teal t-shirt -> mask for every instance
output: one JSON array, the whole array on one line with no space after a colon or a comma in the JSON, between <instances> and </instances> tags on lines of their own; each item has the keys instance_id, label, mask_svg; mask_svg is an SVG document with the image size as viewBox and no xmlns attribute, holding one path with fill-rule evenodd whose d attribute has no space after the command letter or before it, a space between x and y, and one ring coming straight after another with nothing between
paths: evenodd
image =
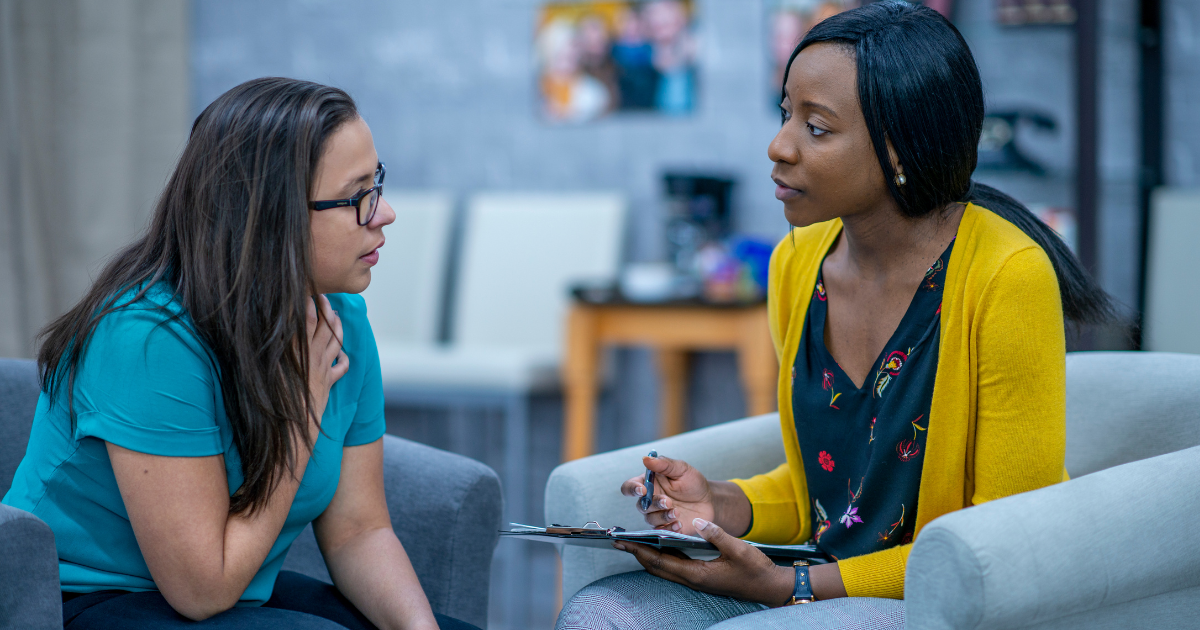
<instances>
[{"instance_id":1,"label":"teal t-shirt","mask_svg":"<svg viewBox=\"0 0 1200 630\"><path fill-rule=\"evenodd\" d=\"M27 452L2 503L31 512L47 523L55 535L63 591L86 592L109 589L140 591L156 589L137 543L108 458L105 441L146 454L187 457L223 455L231 495L243 482L240 461L223 405L218 369L206 346L195 334L187 317L174 321L156 306L164 306L172 313L183 313L166 285L155 285L142 300L101 318L79 366L74 389L75 428L72 434L65 394L52 405L45 392L39 398ZM259 605L268 600L288 548L303 529L326 509L337 489L344 446L363 445L379 439L385 433L384 406L378 354L361 296L335 293L326 297L342 319L345 351L351 362L347 373L332 387L322 419L322 430L280 535L238 605Z\"/></svg>"}]
</instances>

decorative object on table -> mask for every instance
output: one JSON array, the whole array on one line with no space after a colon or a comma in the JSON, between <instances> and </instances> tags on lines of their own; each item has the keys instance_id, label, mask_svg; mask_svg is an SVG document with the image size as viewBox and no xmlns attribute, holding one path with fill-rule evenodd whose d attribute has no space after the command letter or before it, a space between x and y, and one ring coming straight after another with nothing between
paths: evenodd
<instances>
[{"instance_id":1,"label":"decorative object on table","mask_svg":"<svg viewBox=\"0 0 1200 630\"><path fill-rule=\"evenodd\" d=\"M694 267L702 282L702 294L704 301L715 304L726 303L753 303L765 299L770 258L774 244L759 238L743 235L734 235L724 240L708 242L697 254Z\"/></svg>"},{"instance_id":2,"label":"decorative object on table","mask_svg":"<svg viewBox=\"0 0 1200 630\"><path fill-rule=\"evenodd\" d=\"M768 47L768 62L769 66L767 91L769 107L776 111L780 103L781 88L784 71L791 54L804 36L813 25L833 15L860 6L860 0L764 0L764 12L767 17Z\"/></svg>"},{"instance_id":3,"label":"decorative object on table","mask_svg":"<svg viewBox=\"0 0 1200 630\"><path fill-rule=\"evenodd\" d=\"M692 268L681 274L674 264L667 262L629 263L623 269L618 283L577 283L570 288L574 299L590 304L674 304L747 305L761 303L765 298L769 263L774 244L767 240L749 235L732 235L724 240L706 242L692 258Z\"/></svg>"},{"instance_id":4,"label":"decorative object on table","mask_svg":"<svg viewBox=\"0 0 1200 630\"><path fill-rule=\"evenodd\" d=\"M978 159L977 168L985 170L1024 171L1040 176L1046 175L1046 168L1023 153L1017 142L1017 136L1020 129L1030 127L1041 132L1057 132L1058 124L1051 115L1023 108L989 112L985 118L978 148Z\"/></svg>"},{"instance_id":5,"label":"decorative object on table","mask_svg":"<svg viewBox=\"0 0 1200 630\"><path fill-rule=\"evenodd\" d=\"M676 282L677 274L673 264L661 263L628 263L622 270L619 287L620 296L629 301L650 303L668 301L676 298L680 292ZM612 301L615 296L587 300L593 302ZM690 287L685 287L683 293L691 293Z\"/></svg>"},{"instance_id":6,"label":"decorative object on table","mask_svg":"<svg viewBox=\"0 0 1200 630\"><path fill-rule=\"evenodd\" d=\"M554 122L582 122L596 119L615 112L641 111L683 116L692 112L695 106L697 50L694 34L694 6L691 0L663 0L627 1L556 2L542 6L535 33L536 56L538 63L538 90L543 116Z\"/></svg>"},{"instance_id":7,"label":"decorative object on table","mask_svg":"<svg viewBox=\"0 0 1200 630\"><path fill-rule=\"evenodd\" d=\"M1075 0L996 0L996 21L1000 24L1006 26L1050 25L1073 25L1077 19L1077 11L1075 7Z\"/></svg>"}]
</instances>

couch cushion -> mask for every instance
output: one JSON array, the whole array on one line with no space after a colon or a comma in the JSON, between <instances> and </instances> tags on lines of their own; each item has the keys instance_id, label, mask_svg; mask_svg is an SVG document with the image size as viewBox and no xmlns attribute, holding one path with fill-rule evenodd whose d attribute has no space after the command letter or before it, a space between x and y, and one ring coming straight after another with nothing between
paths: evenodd
<instances>
[{"instance_id":1,"label":"couch cushion","mask_svg":"<svg viewBox=\"0 0 1200 630\"><path fill-rule=\"evenodd\" d=\"M1070 476L1075 477L1113 466L1200 445L1200 355L1151 352L1081 352L1067 354L1067 435L1066 466Z\"/></svg>"},{"instance_id":2,"label":"couch cushion","mask_svg":"<svg viewBox=\"0 0 1200 630\"><path fill-rule=\"evenodd\" d=\"M40 389L38 383L35 362L28 360L0 359L0 497L9 489L17 467L25 453Z\"/></svg>"}]
</instances>

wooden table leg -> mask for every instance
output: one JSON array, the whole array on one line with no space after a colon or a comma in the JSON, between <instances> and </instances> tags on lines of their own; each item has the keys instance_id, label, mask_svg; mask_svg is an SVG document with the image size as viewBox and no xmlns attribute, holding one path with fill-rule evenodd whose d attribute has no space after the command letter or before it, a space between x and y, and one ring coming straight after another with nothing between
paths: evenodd
<instances>
[{"instance_id":1,"label":"wooden table leg","mask_svg":"<svg viewBox=\"0 0 1200 630\"><path fill-rule=\"evenodd\" d=\"M563 437L563 461L570 461L592 454L594 448L595 414L599 352L596 327L597 313L586 306L574 305L568 315L563 374L565 401L565 411Z\"/></svg>"},{"instance_id":2,"label":"wooden table leg","mask_svg":"<svg viewBox=\"0 0 1200 630\"><path fill-rule=\"evenodd\" d=\"M770 335L766 308L746 313L741 324L742 337L738 349L738 362L749 415L759 415L775 411L777 407L778 362Z\"/></svg>"},{"instance_id":3,"label":"wooden table leg","mask_svg":"<svg viewBox=\"0 0 1200 630\"><path fill-rule=\"evenodd\" d=\"M667 437L684 432L686 402L687 356L685 351L676 349L660 348L655 352L660 378L660 437Z\"/></svg>"}]
</instances>

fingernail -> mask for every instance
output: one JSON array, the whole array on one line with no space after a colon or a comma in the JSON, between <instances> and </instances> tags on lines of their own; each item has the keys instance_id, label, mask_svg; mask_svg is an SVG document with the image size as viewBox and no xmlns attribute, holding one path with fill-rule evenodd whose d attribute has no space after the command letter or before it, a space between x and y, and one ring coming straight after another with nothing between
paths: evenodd
<instances>
[{"instance_id":1,"label":"fingernail","mask_svg":"<svg viewBox=\"0 0 1200 630\"><path fill-rule=\"evenodd\" d=\"M677 515L675 510L670 510L667 514L668 519L669 519L673 520L677 518Z\"/></svg>"},{"instance_id":2,"label":"fingernail","mask_svg":"<svg viewBox=\"0 0 1200 630\"><path fill-rule=\"evenodd\" d=\"M665 499L660 499L658 503L658 506L663 509L666 509L667 507Z\"/></svg>"},{"instance_id":3,"label":"fingernail","mask_svg":"<svg viewBox=\"0 0 1200 630\"><path fill-rule=\"evenodd\" d=\"M644 496L645 494L645 488L640 486L636 488L635 489L635 495L640 496Z\"/></svg>"},{"instance_id":4,"label":"fingernail","mask_svg":"<svg viewBox=\"0 0 1200 630\"><path fill-rule=\"evenodd\" d=\"M698 518L694 518L693 523L694 527L698 530L703 530L707 528L710 523L704 519Z\"/></svg>"},{"instance_id":5,"label":"fingernail","mask_svg":"<svg viewBox=\"0 0 1200 630\"><path fill-rule=\"evenodd\" d=\"M671 524L671 529L676 532L680 531L681 527L679 523L675 522Z\"/></svg>"},{"instance_id":6,"label":"fingernail","mask_svg":"<svg viewBox=\"0 0 1200 630\"><path fill-rule=\"evenodd\" d=\"M613 547L618 550L624 551L626 550L625 546L619 543L613 543Z\"/></svg>"}]
</instances>

